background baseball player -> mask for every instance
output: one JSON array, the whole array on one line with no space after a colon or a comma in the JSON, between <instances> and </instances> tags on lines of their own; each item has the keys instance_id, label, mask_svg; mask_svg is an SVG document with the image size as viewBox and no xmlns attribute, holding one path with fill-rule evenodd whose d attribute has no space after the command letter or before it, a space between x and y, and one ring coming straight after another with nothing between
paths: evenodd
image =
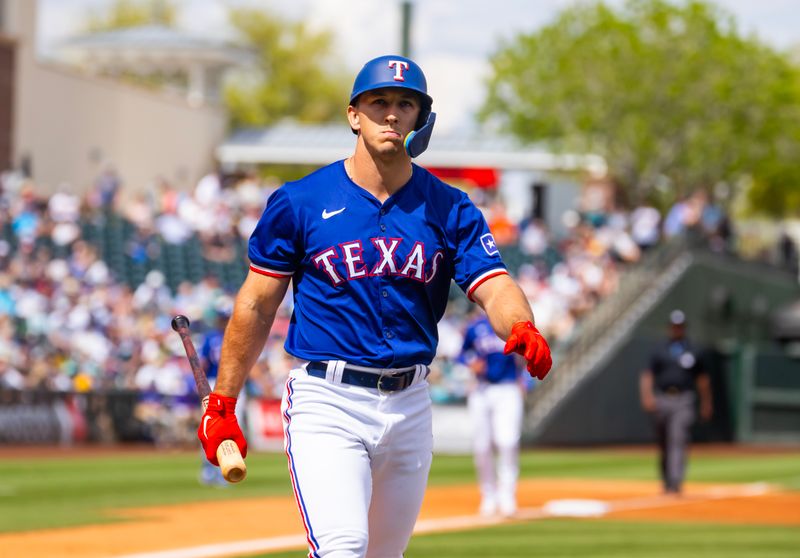
<instances>
[{"instance_id":1,"label":"background baseball player","mask_svg":"<svg viewBox=\"0 0 800 558\"><path fill-rule=\"evenodd\" d=\"M487 517L498 512L505 517L514 515L517 509L516 490L519 473L519 449L524 406L525 381L514 354L505 354L503 341L498 338L485 315L479 314L468 325L465 333L461 359L474 373L474 382L468 394L468 406L473 428L473 451L481 494L480 514Z\"/></svg>"},{"instance_id":2,"label":"background baseball player","mask_svg":"<svg viewBox=\"0 0 800 558\"><path fill-rule=\"evenodd\" d=\"M437 344L437 323L445 311L451 279L485 310L496 333L508 341L507 348L524 354L530 373L542 379L552 366L549 346L534 326L531 309L523 293L509 276L482 215L463 191L447 186L410 160L426 149L435 119L425 77L416 62L400 56L384 56L368 61L356 77L347 110L350 128L357 137L354 154L273 192L249 242L250 271L237 296L223 343L218 379L198 432L209 460L215 462L215 451L222 439L234 439L245 456L247 445L235 418L236 396L265 342L278 307L291 280L295 304L285 346L289 353L306 362L289 374L282 404L285 444L291 480L312 557L400 557L406 547L420 509L432 456L431 404L426 378Z\"/></svg>"}]
</instances>

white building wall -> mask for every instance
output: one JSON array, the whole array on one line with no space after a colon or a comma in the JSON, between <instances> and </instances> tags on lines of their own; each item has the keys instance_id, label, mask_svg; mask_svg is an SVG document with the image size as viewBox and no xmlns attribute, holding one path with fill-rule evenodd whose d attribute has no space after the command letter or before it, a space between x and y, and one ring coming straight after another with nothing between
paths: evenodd
<instances>
[{"instance_id":1,"label":"white building wall","mask_svg":"<svg viewBox=\"0 0 800 558\"><path fill-rule=\"evenodd\" d=\"M31 159L33 178L43 191L53 191L66 181L76 191L85 192L106 163L114 166L123 181L125 193L149 188L156 177L164 177L180 188L192 187L200 177L213 167L213 149L223 140L226 130L225 114L220 106L190 107L185 99L148 91L112 81L80 75L68 69L38 61L35 56L36 2L13 0L15 24L11 26L18 41L13 159L17 165L26 157Z\"/></svg>"}]
</instances>

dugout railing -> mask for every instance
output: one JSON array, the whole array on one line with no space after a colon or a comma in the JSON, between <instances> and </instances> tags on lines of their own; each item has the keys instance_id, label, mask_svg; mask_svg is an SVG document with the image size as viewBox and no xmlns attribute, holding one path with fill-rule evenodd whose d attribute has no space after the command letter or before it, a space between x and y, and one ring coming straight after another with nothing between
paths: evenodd
<instances>
[{"instance_id":1,"label":"dugout railing","mask_svg":"<svg viewBox=\"0 0 800 558\"><path fill-rule=\"evenodd\" d=\"M595 309L579 323L570 339L555 348L553 357L554 368L547 381L538 384L529 397L525 429L527 437L534 438L552 411L566 395L588 375L606 362L639 321L680 277L692 262L689 237L681 236L659 246L646 253L644 257L622 275L618 289L613 295L599 302Z\"/></svg>"}]
</instances>

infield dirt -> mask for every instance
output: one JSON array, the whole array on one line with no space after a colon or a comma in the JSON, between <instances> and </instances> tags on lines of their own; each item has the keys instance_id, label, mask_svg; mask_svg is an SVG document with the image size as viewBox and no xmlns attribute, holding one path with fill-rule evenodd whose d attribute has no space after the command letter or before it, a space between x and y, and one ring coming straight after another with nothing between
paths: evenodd
<instances>
[{"instance_id":1,"label":"infield dirt","mask_svg":"<svg viewBox=\"0 0 800 558\"><path fill-rule=\"evenodd\" d=\"M31 558L104 558L274 537L302 536L304 532L292 498L260 498L220 502L109 510L109 514L126 520L111 524L4 534L0 535L0 545L4 555ZM545 516L540 510L548 501L568 499L598 500L608 504L609 511L601 518L592 519L680 521L800 526L800 493L775 492L761 486L690 483L682 497L661 496L656 483L643 481L538 479L521 481L519 488L520 521ZM429 487L420 519L430 524L442 519L442 529L475 528L487 523L476 517L474 522L460 521L448 525L446 518L467 518L474 515L478 507L479 497L476 485Z\"/></svg>"}]
</instances>

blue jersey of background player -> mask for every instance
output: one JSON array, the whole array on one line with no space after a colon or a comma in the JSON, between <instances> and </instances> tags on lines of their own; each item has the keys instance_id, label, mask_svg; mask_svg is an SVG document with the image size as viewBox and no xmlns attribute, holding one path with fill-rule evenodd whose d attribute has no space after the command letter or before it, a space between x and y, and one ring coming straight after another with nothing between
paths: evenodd
<instances>
[{"instance_id":1,"label":"blue jersey of background player","mask_svg":"<svg viewBox=\"0 0 800 558\"><path fill-rule=\"evenodd\" d=\"M225 329L232 313L233 300L227 294L219 297L214 301L212 313L213 318L203 336L202 344L200 345L199 356L208 379L213 387L217 377L221 355Z\"/></svg>"},{"instance_id":2,"label":"blue jersey of background player","mask_svg":"<svg viewBox=\"0 0 800 558\"><path fill-rule=\"evenodd\" d=\"M224 335L223 329L215 328L208 331L204 337L200 352L200 356L204 365L206 375L210 381L216 380L221 355L222 343Z\"/></svg>"},{"instance_id":3,"label":"blue jersey of background player","mask_svg":"<svg viewBox=\"0 0 800 558\"><path fill-rule=\"evenodd\" d=\"M482 372L477 374L478 379L490 383L517 382L519 377L519 368L514 355L504 355L504 343L497 335L492 328L488 319L484 316L474 320L469 324L465 333L461 359L468 364L475 359L479 359L485 362Z\"/></svg>"}]
</instances>

